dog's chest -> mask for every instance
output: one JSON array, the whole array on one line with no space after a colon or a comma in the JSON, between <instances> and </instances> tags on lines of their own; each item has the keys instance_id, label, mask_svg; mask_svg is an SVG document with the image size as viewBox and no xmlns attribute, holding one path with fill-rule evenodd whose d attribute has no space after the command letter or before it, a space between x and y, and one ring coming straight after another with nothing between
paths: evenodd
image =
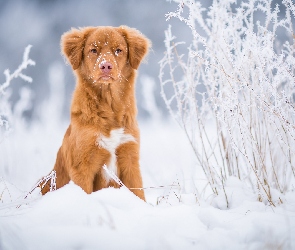
<instances>
[{"instance_id":1,"label":"dog's chest","mask_svg":"<svg viewBox=\"0 0 295 250\"><path fill-rule=\"evenodd\" d=\"M111 156L109 162L105 164L107 165L108 169L112 171L117 175L117 158L116 151L119 146L125 143L130 142L136 142L135 138L132 135L124 133L124 129L122 128L118 128L120 129L115 129L110 132L110 136L108 137L105 136L100 134L97 138L96 142L97 146L105 149L109 152ZM108 182L110 181L110 177L104 172L104 176L106 181Z\"/></svg>"}]
</instances>

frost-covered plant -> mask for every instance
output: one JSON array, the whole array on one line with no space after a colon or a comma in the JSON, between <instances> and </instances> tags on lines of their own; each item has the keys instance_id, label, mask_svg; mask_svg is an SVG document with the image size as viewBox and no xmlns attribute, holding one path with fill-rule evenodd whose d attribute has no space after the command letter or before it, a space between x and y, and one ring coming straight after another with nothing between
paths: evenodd
<instances>
[{"instance_id":1,"label":"frost-covered plant","mask_svg":"<svg viewBox=\"0 0 295 250\"><path fill-rule=\"evenodd\" d=\"M29 66L35 65L35 62L29 58L29 53L32 46L28 45L25 49L22 62L16 70L12 73L10 73L9 69L4 70L4 74L6 79L4 83L0 85L0 143L3 138L5 134L9 131L10 127L9 123L13 116L12 111L11 105L9 101L10 93L5 91L10 87L12 79L20 78L27 82L32 82L32 78L24 74L23 71ZM19 113L22 113L23 110L26 109L29 104L29 100L31 96L29 89L23 88L20 93L20 100L15 106L14 112L16 116L19 116Z\"/></svg>"},{"instance_id":2,"label":"frost-covered plant","mask_svg":"<svg viewBox=\"0 0 295 250\"><path fill-rule=\"evenodd\" d=\"M294 32L292 26L292 20L295 16L295 4L290 0L282 0L286 9L284 18L279 18L279 5L272 9L272 0L244 0L240 1L228 0L213 0L212 4L208 9L202 8L200 2L185 0L179 4L178 10L167 14L167 19L174 17L178 19L188 26L192 35L192 40L186 53L180 55L179 50L183 47L181 42L175 42L176 38L172 34L170 26L165 33L166 37L165 41L166 51L164 58L160 61L160 78L163 98L171 114L179 123L185 131L197 158L199 164L202 168L214 193L225 192L224 183L229 176L235 176L252 186L259 200L267 202L273 205L282 202L282 194L294 188L295 170L295 59ZM284 33L284 38L278 35Z\"/></svg>"}]
</instances>

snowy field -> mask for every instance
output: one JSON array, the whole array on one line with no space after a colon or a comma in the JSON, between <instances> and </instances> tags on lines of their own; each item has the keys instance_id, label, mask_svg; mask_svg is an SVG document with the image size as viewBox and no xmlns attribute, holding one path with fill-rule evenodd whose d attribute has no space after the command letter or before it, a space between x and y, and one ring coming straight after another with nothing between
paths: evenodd
<instances>
[{"instance_id":1,"label":"snowy field","mask_svg":"<svg viewBox=\"0 0 295 250\"><path fill-rule=\"evenodd\" d=\"M0 249L152 249L295 249L295 196L293 192L285 196L285 203L277 207L271 207L255 200L254 194L237 179L231 177L226 184L230 208L226 209L224 197L213 197L206 188L206 183L201 171L196 168L193 155L184 135L174 122L153 122L141 121L141 163L147 203L145 203L124 188L118 189L109 188L88 195L78 186L73 183L42 197L37 191L25 200L23 198L38 179L50 171L55 160L56 151L60 145L66 124L47 123L37 123L29 130L20 130L13 133L0 144L1 156L1 172L2 178L0 182Z\"/></svg>"},{"instance_id":2,"label":"snowy field","mask_svg":"<svg viewBox=\"0 0 295 250\"><path fill-rule=\"evenodd\" d=\"M284 55L274 53L272 37L278 27L284 27L288 34L294 34L290 14L295 18L295 7L291 0L282 1L288 9L286 19L277 19L278 8L271 9L270 1L243 1L233 19L229 6L236 1L220 1L206 14L215 31L221 32L200 40L192 41L194 45L202 44L202 48L209 48L206 61L200 57L204 51L194 54L188 65L178 61L191 80L191 72L202 80L192 78L192 86L186 87L187 82L181 78L176 83L173 74L168 74L168 79L157 78L140 73L138 79L141 110L145 110L148 118L141 114L139 123L141 131L141 166L146 202L142 201L124 186L119 189L108 188L88 194L72 182L56 191L41 196L38 189L29 194L39 179L51 171L68 122L62 109L70 104L64 99L67 94L65 73L59 63L52 64L48 69L49 95L39 106L31 102L36 94L24 83L17 91L20 97L13 107L9 97L12 93L10 73L6 70L6 83L0 82L0 250L20 249L24 250L57 249L65 250L78 249L218 249L295 249L295 220L294 151L295 147L294 106L294 41L284 43ZM156 86L174 82L179 109L171 110L183 126L191 124L193 137L191 145L178 125L162 114L156 103ZM211 142L211 136L217 131L219 136L228 128L227 147L223 155L238 173L218 173L221 168L215 153L216 140ZM199 124L201 115L214 112L212 100L217 100L216 106L227 114L219 125L224 127L215 131L202 119L203 133L196 134L195 126ZM165 41L167 52L160 66L162 73L173 73L174 38L169 27ZM178 11L169 14L168 18L177 17L195 31L190 24L200 19L199 10L185 0L186 6L192 13L187 21L182 16L184 5L180 3ZM195 94L201 91L191 91L204 80L210 91L212 83L216 83L215 89L223 90L215 97L215 91L209 92L215 98L208 98L202 93L204 110L198 106ZM262 11L266 19L264 25L272 22L273 33L259 24L256 33L246 31L245 26L254 27L247 16ZM194 154L193 146L199 158L207 157L207 179ZM27 110L31 110L33 104L35 113L30 123L24 119ZM223 52L232 47L232 40L241 43L241 49L230 49L227 54ZM21 69L16 75L26 81L31 79L23 73ZM264 117L249 125L244 119L260 118L261 113ZM213 154L217 163L213 166L209 160ZM201 150L211 144L207 155ZM5 128L8 121L11 127L7 134ZM167 98L166 103L168 108L172 99ZM21 65L29 62L25 56ZM201 74L195 74L197 64ZM253 79L250 89L249 80L241 81L245 79ZM206 131L206 145L202 139ZM233 138L231 129L237 129ZM266 104L267 110L259 109ZM167 70L162 71L168 65L172 66ZM232 153L232 158L228 158L228 152ZM225 45L221 49L216 45ZM232 86L238 87L233 92Z\"/></svg>"}]
</instances>

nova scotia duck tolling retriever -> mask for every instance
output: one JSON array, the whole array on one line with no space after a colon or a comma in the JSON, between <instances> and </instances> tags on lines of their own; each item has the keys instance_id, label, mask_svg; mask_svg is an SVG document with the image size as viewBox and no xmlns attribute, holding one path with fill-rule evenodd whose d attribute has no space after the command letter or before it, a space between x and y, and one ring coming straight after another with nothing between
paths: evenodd
<instances>
[{"instance_id":1,"label":"nova scotia duck tolling retriever","mask_svg":"<svg viewBox=\"0 0 295 250\"><path fill-rule=\"evenodd\" d=\"M73 95L71 107L71 117L70 124L66 132L61 146L58 152L54 169L56 173L56 188L60 188L71 181L78 185L88 194L106 187L120 187L117 183L109 176L103 168L104 165L116 174L123 183L127 187L142 200L146 200L142 188L142 180L139 163L140 138L138 124L136 119L137 113L135 94L135 81L137 69L148 51L151 44L149 40L137 30L126 26L119 27L89 27L71 30L63 35L61 39L62 51L74 71L76 78L76 85ZM43 183L42 194L46 194L50 189L50 184Z\"/></svg>"}]
</instances>

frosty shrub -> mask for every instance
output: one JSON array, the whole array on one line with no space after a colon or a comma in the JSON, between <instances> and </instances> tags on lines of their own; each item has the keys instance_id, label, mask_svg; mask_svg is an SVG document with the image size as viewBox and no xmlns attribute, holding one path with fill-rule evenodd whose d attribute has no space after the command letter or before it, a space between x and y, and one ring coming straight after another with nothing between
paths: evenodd
<instances>
[{"instance_id":1,"label":"frosty shrub","mask_svg":"<svg viewBox=\"0 0 295 250\"><path fill-rule=\"evenodd\" d=\"M252 187L259 200L273 205L283 202L283 194L294 189L295 165L295 57L294 34L292 25L295 15L295 4L290 0L282 0L286 10L283 18L279 16L279 6L272 7L272 0L244 0L239 2L232 0L214 0L209 9L204 9L198 1L185 1L180 3L176 12L167 13L167 19L176 18L183 22L191 32L192 41L184 53L178 53L184 47L182 42L177 42L170 28L165 33L166 37L165 42L166 50L164 58L160 62L160 78L163 98L171 114L179 123L186 133L198 161L203 170L214 194L225 193L224 184L229 176L235 176Z\"/></svg>"},{"instance_id":2,"label":"frosty shrub","mask_svg":"<svg viewBox=\"0 0 295 250\"><path fill-rule=\"evenodd\" d=\"M11 92L6 90L11 90L9 88L13 79L20 78L28 82L32 82L32 78L24 74L23 71L29 66L35 65L35 62L29 58L29 53L32 46L28 45L25 50L23 57L23 61L16 70L12 74L7 68L4 73L6 79L4 83L0 85L0 143L7 134L11 127L10 124L14 117L16 122L16 120L20 121L23 111L29 108L31 96L31 91L27 88L22 88L20 92L20 100L16 104L13 111L9 99Z\"/></svg>"}]
</instances>

